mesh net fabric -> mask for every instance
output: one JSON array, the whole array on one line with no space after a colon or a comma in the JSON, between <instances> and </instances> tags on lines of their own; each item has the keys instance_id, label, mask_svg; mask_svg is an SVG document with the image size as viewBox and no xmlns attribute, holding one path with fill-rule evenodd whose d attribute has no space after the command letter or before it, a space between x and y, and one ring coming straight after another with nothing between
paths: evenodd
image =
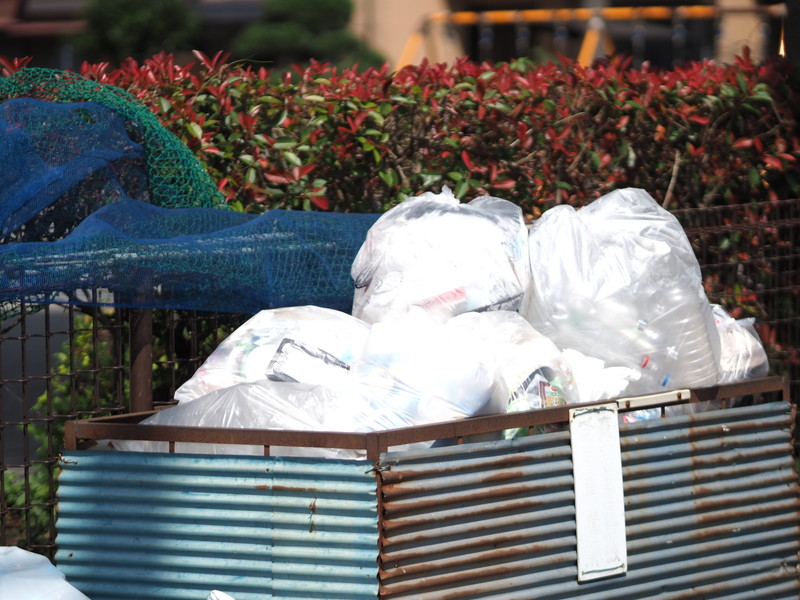
<instances>
[{"instance_id":1,"label":"mesh net fabric","mask_svg":"<svg viewBox=\"0 0 800 600\"><path fill-rule=\"evenodd\" d=\"M200 206L205 207L224 207L224 201L211 178L201 164L184 144L163 126L150 111L133 96L117 87L88 80L77 73L52 69L26 68L6 78L0 78L0 102L18 98L31 98L56 104L92 102L111 110L123 119L129 135L143 147L149 188L153 204L168 207ZM62 129L53 131L54 137L59 132L67 133Z\"/></svg>"},{"instance_id":2,"label":"mesh net fabric","mask_svg":"<svg viewBox=\"0 0 800 600\"><path fill-rule=\"evenodd\" d=\"M190 151L156 121L152 114L121 90L91 82L71 73L34 69L0 80L0 161L0 319L18 313L21 299L29 304L64 303L253 313L266 308L309 304L350 311L354 292L349 268L377 215L365 215L274 210L260 216L224 210L216 186Z\"/></svg>"},{"instance_id":3,"label":"mesh net fabric","mask_svg":"<svg viewBox=\"0 0 800 600\"><path fill-rule=\"evenodd\" d=\"M143 200L148 199L143 148L131 140L126 133L123 120L112 111L94 103L52 104L44 101L22 98L0 103L0 160L3 168L0 174L0 243L31 241L52 241L66 236L86 217L97 209L126 195Z\"/></svg>"},{"instance_id":4,"label":"mesh net fabric","mask_svg":"<svg viewBox=\"0 0 800 600\"><path fill-rule=\"evenodd\" d=\"M229 312L254 313L262 309L310 304L350 312L354 288L349 273L351 263L376 216L335 213L320 213L274 210L259 216L213 209L166 209L128 198L114 202L90 215L67 238L51 243L23 243L0 246L0 292L8 297L23 295L43 302L54 290L62 294L50 301L151 308L175 308ZM110 290L108 294L92 297L91 290Z\"/></svg>"}]
</instances>

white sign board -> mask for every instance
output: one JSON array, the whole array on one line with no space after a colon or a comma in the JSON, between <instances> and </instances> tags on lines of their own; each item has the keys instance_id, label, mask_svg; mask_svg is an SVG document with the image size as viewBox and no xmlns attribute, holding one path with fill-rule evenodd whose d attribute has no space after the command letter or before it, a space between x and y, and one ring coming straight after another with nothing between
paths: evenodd
<instances>
[{"instance_id":1,"label":"white sign board","mask_svg":"<svg viewBox=\"0 0 800 600\"><path fill-rule=\"evenodd\" d=\"M611 403L588 408L570 410L570 429L574 478L577 536L578 580L582 582L622 574L627 571L627 561L624 500L617 404Z\"/></svg>"}]
</instances>

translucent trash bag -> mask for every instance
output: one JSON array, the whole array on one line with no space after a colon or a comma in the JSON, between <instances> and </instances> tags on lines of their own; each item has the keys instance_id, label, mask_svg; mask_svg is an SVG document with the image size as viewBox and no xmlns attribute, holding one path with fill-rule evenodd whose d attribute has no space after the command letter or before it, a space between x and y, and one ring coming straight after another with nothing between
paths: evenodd
<instances>
[{"instance_id":1,"label":"translucent trash bag","mask_svg":"<svg viewBox=\"0 0 800 600\"><path fill-rule=\"evenodd\" d=\"M162 425L310 431L367 432L445 421L498 411L492 404L493 359L474 337L457 328L434 322L426 317L372 325L362 353L333 385L312 384L263 379L220 388L193 400L162 410L142 421L141 425ZM216 444L175 443L175 452L187 453L244 454L263 455L263 447ZM363 453L349 450L294 447L271 447L270 454L288 456L318 456L334 458L360 458ZM167 442L104 440L100 444L101 449L167 452Z\"/></svg>"},{"instance_id":2,"label":"translucent trash bag","mask_svg":"<svg viewBox=\"0 0 800 600\"><path fill-rule=\"evenodd\" d=\"M314 306L299 306L260 311L229 335L212 353L190 379L175 391L175 399L181 402L188 402L216 390L242 383L258 381L265 378L280 381L334 385L348 370L349 366L360 353L370 327L362 321L340 311Z\"/></svg>"},{"instance_id":3,"label":"translucent trash bag","mask_svg":"<svg viewBox=\"0 0 800 600\"><path fill-rule=\"evenodd\" d=\"M683 387L700 387L717 384L719 343L710 306L703 289L699 265L684 231L673 215L662 208L643 190L629 188L615 191L578 210L565 205L552 208L536 221L530 231L529 246L532 274L520 311L536 329L552 339L560 349L570 348L603 361L607 367L623 367L636 371L639 376L626 388L630 395L650 393Z\"/></svg>"},{"instance_id":4,"label":"translucent trash bag","mask_svg":"<svg viewBox=\"0 0 800 600\"><path fill-rule=\"evenodd\" d=\"M721 305L713 304L712 309L720 339L719 371L720 375L719 383L731 383L766 376L769 371L768 358L764 347L754 327L754 319L750 318L740 319L733 319Z\"/></svg>"},{"instance_id":5,"label":"translucent trash bag","mask_svg":"<svg viewBox=\"0 0 800 600\"><path fill-rule=\"evenodd\" d=\"M442 321L466 311L502 309L517 310L529 276L527 233L519 207L503 199L486 196L462 204L445 186L441 194L427 193L408 199L384 213L370 229L352 265L351 273L355 286L352 315L371 323L399 318L410 312L422 311Z\"/></svg>"}]
</instances>

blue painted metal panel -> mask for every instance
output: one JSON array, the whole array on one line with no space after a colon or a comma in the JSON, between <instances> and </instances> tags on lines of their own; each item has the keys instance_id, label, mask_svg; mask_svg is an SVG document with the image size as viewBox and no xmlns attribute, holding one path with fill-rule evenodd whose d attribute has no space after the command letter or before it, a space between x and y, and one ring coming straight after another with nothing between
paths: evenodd
<instances>
[{"instance_id":1,"label":"blue painted metal panel","mask_svg":"<svg viewBox=\"0 0 800 600\"><path fill-rule=\"evenodd\" d=\"M798 555L800 548L800 490L792 456L792 418L789 404L773 403L621 425L620 429L626 509L626 529L629 570L624 576L578 584L574 500L569 436L566 431L510 441L440 448L418 453L386 453L381 458L383 509L380 573L382 598L426 600L459 599L613 600L722 598L729 600L799 598Z\"/></svg>"},{"instance_id":2,"label":"blue painted metal panel","mask_svg":"<svg viewBox=\"0 0 800 600\"><path fill-rule=\"evenodd\" d=\"M100 452L72 452L64 455L59 479L56 564L70 582L93 600L204 599L212 589L223 590L238 600L315 598L336 599L376 598L378 555L376 482L370 462L268 457Z\"/></svg>"}]
</instances>

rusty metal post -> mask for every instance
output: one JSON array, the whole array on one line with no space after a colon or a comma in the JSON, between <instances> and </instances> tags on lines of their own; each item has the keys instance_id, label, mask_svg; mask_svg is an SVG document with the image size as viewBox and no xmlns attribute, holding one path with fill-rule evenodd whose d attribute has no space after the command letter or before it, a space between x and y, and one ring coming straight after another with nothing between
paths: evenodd
<instances>
[{"instance_id":1,"label":"rusty metal post","mask_svg":"<svg viewBox=\"0 0 800 600\"><path fill-rule=\"evenodd\" d=\"M131 311L130 323L131 333L130 358L131 362L130 371L130 412L137 412L153 410L152 388L152 311L148 309Z\"/></svg>"}]
</instances>

